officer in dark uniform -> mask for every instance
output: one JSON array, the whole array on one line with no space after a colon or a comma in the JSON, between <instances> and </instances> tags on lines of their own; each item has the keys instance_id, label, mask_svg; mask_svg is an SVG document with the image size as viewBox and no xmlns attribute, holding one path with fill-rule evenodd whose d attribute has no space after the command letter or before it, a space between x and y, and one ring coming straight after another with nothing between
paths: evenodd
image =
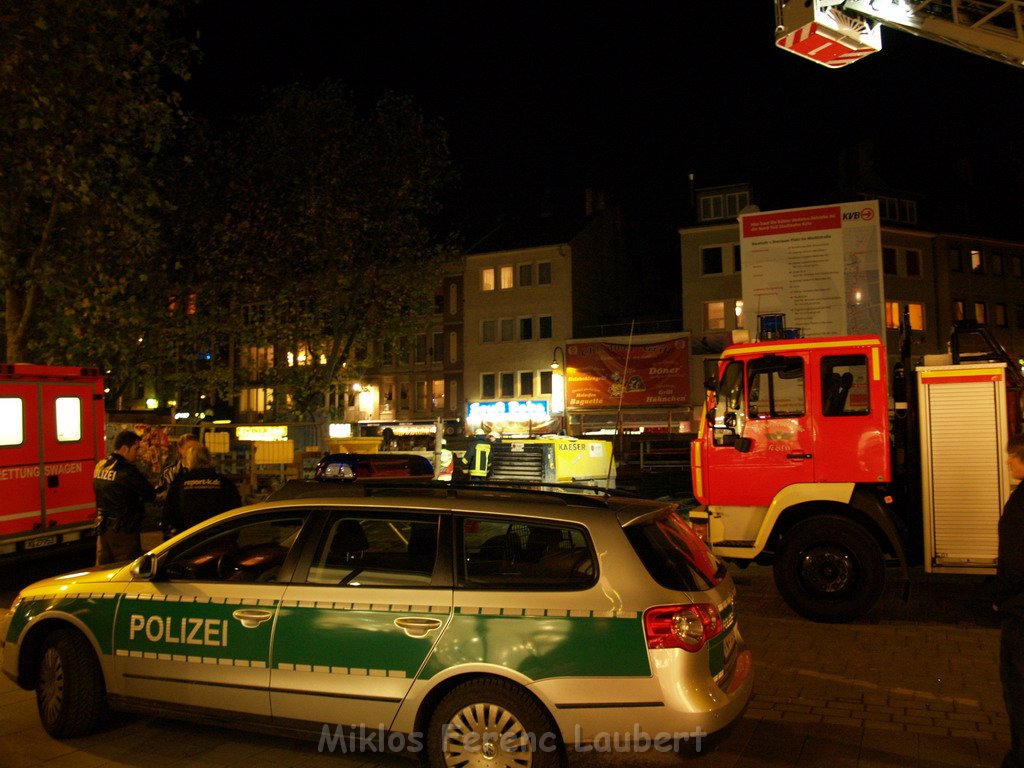
<instances>
[{"instance_id":1,"label":"officer in dark uniform","mask_svg":"<svg viewBox=\"0 0 1024 768\"><path fill-rule=\"evenodd\" d=\"M124 430L117 435L114 442L114 452L104 460L97 463L94 473L94 489L97 505L97 552L96 565L102 565L131 560L142 554L140 531L145 514L145 503L155 500L155 489L135 465L141 446L141 436L130 430Z\"/></svg>"},{"instance_id":2,"label":"officer in dark uniform","mask_svg":"<svg viewBox=\"0 0 1024 768\"><path fill-rule=\"evenodd\" d=\"M214 469L211 455L207 447L197 442L188 446L183 457L183 470L170 485L164 507L164 529L168 538L208 518L241 505L239 490L231 480Z\"/></svg>"}]
</instances>

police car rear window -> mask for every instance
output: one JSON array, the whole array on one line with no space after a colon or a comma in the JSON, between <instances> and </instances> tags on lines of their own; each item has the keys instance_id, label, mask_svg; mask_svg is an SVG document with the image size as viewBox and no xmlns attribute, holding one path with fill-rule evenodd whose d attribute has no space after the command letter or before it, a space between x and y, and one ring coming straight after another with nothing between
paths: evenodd
<instances>
[{"instance_id":1,"label":"police car rear window","mask_svg":"<svg viewBox=\"0 0 1024 768\"><path fill-rule=\"evenodd\" d=\"M625 528L625 533L647 570L658 583L667 588L682 591L706 591L716 586L726 575L726 567L697 536L679 513L672 512Z\"/></svg>"}]
</instances>

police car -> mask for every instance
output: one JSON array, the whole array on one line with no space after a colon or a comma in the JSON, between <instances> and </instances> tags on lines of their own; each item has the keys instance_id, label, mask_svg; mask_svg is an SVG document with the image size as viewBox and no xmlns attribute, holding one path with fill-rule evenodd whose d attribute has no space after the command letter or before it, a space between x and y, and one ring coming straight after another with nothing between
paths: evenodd
<instances>
[{"instance_id":1,"label":"police car","mask_svg":"<svg viewBox=\"0 0 1024 768\"><path fill-rule=\"evenodd\" d=\"M539 767L559 765L569 751L691 748L740 717L752 692L752 664L734 614L734 585L725 568L696 536L672 504L620 497L473 487L309 483L274 500L230 511L186 531L127 565L62 575L23 589L0 622L4 673L25 689L35 689L42 725L55 738L81 736L99 727L109 706L295 734L307 732L334 746L421 752L434 767L490 758Z\"/></svg>"}]
</instances>

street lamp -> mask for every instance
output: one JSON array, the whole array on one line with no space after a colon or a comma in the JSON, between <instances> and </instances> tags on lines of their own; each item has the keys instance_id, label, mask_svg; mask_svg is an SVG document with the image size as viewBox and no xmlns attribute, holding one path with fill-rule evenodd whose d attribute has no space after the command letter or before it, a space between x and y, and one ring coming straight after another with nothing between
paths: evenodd
<instances>
[{"instance_id":1,"label":"street lamp","mask_svg":"<svg viewBox=\"0 0 1024 768\"><path fill-rule=\"evenodd\" d=\"M556 346L554 349L551 367L554 372L560 368L558 359L561 354L562 366L565 370L561 377L562 379L562 433L568 435L569 433L569 419L567 389L568 383L568 369L566 364L564 351L561 346Z\"/></svg>"}]
</instances>

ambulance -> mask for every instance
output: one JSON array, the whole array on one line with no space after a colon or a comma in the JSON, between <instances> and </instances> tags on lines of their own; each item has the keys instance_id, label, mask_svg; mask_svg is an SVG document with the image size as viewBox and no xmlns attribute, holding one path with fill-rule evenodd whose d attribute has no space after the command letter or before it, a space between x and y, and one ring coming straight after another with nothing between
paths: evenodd
<instances>
[{"instance_id":1,"label":"ambulance","mask_svg":"<svg viewBox=\"0 0 1024 768\"><path fill-rule=\"evenodd\" d=\"M92 479L95 462L104 456L104 397L102 376L96 368L61 367L20 364L0 364L0 558L84 543L92 539L96 513Z\"/></svg>"}]
</instances>

